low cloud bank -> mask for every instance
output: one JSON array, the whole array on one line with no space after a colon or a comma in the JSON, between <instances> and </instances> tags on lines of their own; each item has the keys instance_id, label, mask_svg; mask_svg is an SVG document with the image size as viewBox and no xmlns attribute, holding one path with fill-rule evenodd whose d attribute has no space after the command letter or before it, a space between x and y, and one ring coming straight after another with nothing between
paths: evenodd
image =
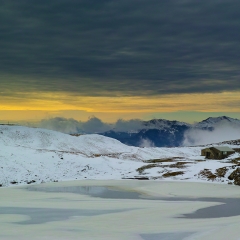
<instances>
[{"instance_id":1,"label":"low cloud bank","mask_svg":"<svg viewBox=\"0 0 240 240\"><path fill-rule=\"evenodd\" d=\"M114 123L113 124L109 123L105 123L99 119L93 116L89 118L86 122L78 121L74 119L70 118L70 119L58 117L49 119L42 119L38 125L38 127L70 134L79 133L100 133L105 132L110 130L121 131L136 131L141 128L142 124L141 120L136 119L126 120L120 119Z\"/></svg>"},{"instance_id":2,"label":"low cloud bank","mask_svg":"<svg viewBox=\"0 0 240 240\"><path fill-rule=\"evenodd\" d=\"M151 140L147 139L142 139L139 144L139 147L155 147L155 145Z\"/></svg>"},{"instance_id":3,"label":"low cloud bank","mask_svg":"<svg viewBox=\"0 0 240 240\"><path fill-rule=\"evenodd\" d=\"M224 123L225 124L220 124L215 126L214 130L211 131L207 130L195 129L191 129L185 132L184 137L183 146L204 145L206 144L217 143L230 140L240 139L240 130L239 125L230 124Z\"/></svg>"},{"instance_id":4,"label":"low cloud bank","mask_svg":"<svg viewBox=\"0 0 240 240\"><path fill-rule=\"evenodd\" d=\"M74 119L70 118L70 119L58 117L49 119L43 119L38 125L38 127L61 132L69 134L85 133L89 134L94 133L101 133L112 130L120 132L137 132L145 127L142 121L138 119L125 120L121 119L118 120L114 123L106 123L96 117L92 116L86 122L78 121ZM240 139L240 127L239 122L233 122L222 121L215 125L213 131L200 129L196 126L188 130L184 134L184 139L181 145L184 146L202 145L221 142L231 140ZM147 138L142 138L138 145L141 147L155 147L154 142ZM157 126L151 125L146 128L153 128Z\"/></svg>"},{"instance_id":5,"label":"low cloud bank","mask_svg":"<svg viewBox=\"0 0 240 240\"><path fill-rule=\"evenodd\" d=\"M56 118L48 119L43 119L38 125L38 127L61 132L70 134L77 133L81 132L81 123L77 121L74 119L68 119L57 117Z\"/></svg>"}]
</instances>

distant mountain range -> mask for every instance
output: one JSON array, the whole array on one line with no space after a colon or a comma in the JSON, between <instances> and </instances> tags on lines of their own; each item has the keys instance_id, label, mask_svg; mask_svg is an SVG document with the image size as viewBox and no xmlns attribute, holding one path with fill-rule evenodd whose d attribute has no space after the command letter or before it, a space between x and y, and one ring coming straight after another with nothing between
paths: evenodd
<instances>
[{"instance_id":1,"label":"distant mountain range","mask_svg":"<svg viewBox=\"0 0 240 240\"><path fill-rule=\"evenodd\" d=\"M144 146L167 147L177 147L182 145L186 131L193 129L212 131L217 127L225 126L229 126L236 127L240 129L240 120L231 118L226 116L219 117L210 117L198 123L192 125L184 122L175 121L171 121L163 119L155 119L148 121L141 121L141 127L137 130L135 129L131 131L120 131L112 130L105 132L99 134L116 139L123 143L127 145L134 146Z\"/></svg>"}]
</instances>

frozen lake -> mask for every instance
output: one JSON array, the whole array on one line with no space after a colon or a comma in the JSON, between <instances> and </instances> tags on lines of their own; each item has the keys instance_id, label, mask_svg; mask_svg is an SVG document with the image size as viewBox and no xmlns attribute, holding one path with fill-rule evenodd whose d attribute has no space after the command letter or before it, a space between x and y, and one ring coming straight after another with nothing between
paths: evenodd
<instances>
[{"instance_id":1,"label":"frozen lake","mask_svg":"<svg viewBox=\"0 0 240 240\"><path fill-rule=\"evenodd\" d=\"M239 239L238 227L240 218L239 204L240 200L239 187L214 184L193 183L125 180L127 181L81 181L53 183L12 188L1 188L0 215L0 239L7 239L126 239L153 240L158 239L163 240L218 239Z\"/></svg>"}]
</instances>

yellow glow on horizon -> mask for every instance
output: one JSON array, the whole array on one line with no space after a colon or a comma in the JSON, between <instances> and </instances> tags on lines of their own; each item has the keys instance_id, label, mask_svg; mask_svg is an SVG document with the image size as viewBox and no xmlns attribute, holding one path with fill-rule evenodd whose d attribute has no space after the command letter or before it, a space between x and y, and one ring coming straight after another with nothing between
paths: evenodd
<instances>
[{"instance_id":1,"label":"yellow glow on horizon","mask_svg":"<svg viewBox=\"0 0 240 240\"><path fill-rule=\"evenodd\" d=\"M172 94L157 96L150 96L124 97L126 96L118 97L101 97L79 96L70 95L63 92L61 93L29 93L27 99L19 97L9 97L2 98L1 96L0 110L39 110L48 111L71 110L82 110L90 112L141 112L162 111L167 112L183 110L188 111L207 111L205 110L216 112L220 110L225 111L231 109L231 111L239 111L239 105L235 103L240 102L240 92L207 93L205 94Z\"/></svg>"},{"instance_id":2,"label":"yellow glow on horizon","mask_svg":"<svg viewBox=\"0 0 240 240\"><path fill-rule=\"evenodd\" d=\"M16 111L20 112L33 111L35 112L35 119L41 118L42 115L49 113L65 111L83 111L90 115L91 113L114 114L120 113L127 114L131 114L136 116L141 113L162 112L190 111L209 112L239 112L240 92L234 92L213 93L199 94L172 94L155 96L119 97L102 97L78 96L69 94L62 92L55 93L41 92L29 93L26 98L24 93L19 93L14 96L16 97L1 97L0 107L0 111ZM24 118L17 115L15 117L16 120Z\"/></svg>"}]
</instances>

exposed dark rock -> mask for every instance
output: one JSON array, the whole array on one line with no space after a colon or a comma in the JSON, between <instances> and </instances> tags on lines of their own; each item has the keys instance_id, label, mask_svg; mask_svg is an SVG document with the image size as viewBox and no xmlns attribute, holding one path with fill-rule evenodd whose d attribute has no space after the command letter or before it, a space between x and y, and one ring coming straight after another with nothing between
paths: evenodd
<instances>
[{"instance_id":1,"label":"exposed dark rock","mask_svg":"<svg viewBox=\"0 0 240 240\"><path fill-rule=\"evenodd\" d=\"M147 177L135 177L131 178L123 178L121 179L125 179L138 180L149 180L149 178Z\"/></svg>"},{"instance_id":2,"label":"exposed dark rock","mask_svg":"<svg viewBox=\"0 0 240 240\"><path fill-rule=\"evenodd\" d=\"M148 163L156 163L171 162L175 162L177 160L184 159L181 157L171 157L173 158L158 159L143 160L143 162Z\"/></svg>"},{"instance_id":3,"label":"exposed dark rock","mask_svg":"<svg viewBox=\"0 0 240 240\"><path fill-rule=\"evenodd\" d=\"M139 172L139 174L143 174L143 172L147 169L149 169L157 167L162 167L158 164L147 164L149 165L145 165L135 170Z\"/></svg>"},{"instance_id":4,"label":"exposed dark rock","mask_svg":"<svg viewBox=\"0 0 240 240\"><path fill-rule=\"evenodd\" d=\"M227 171L228 171L227 167L223 167L223 168L216 169L216 173L217 177L224 177Z\"/></svg>"},{"instance_id":5,"label":"exposed dark rock","mask_svg":"<svg viewBox=\"0 0 240 240\"><path fill-rule=\"evenodd\" d=\"M239 185L240 187L240 177L239 177L235 179L234 183L235 185Z\"/></svg>"},{"instance_id":6,"label":"exposed dark rock","mask_svg":"<svg viewBox=\"0 0 240 240\"><path fill-rule=\"evenodd\" d=\"M28 181L27 184L31 184L37 182L34 180L30 180L32 181Z\"/></svg>"},{"instance_id":7,"label":"exposed dark rock","mask_svg":"<svg viewBox=\"0 0 240 240\"><path fill-rule=\"evenodd\" d=\"M174 164L168 166L171 168L186 168L186 166L184 165L189 164L193 164L193 162L177 162Z\"/></svg>"},{"instance_id":8,"label":"exposed dark rock","mask_svg":"<svg viewBox=\"0 0 240 240\"><path fill-rule=\"evenodd\" d=\"M162 175L162 177L168 178L166 177L172 177L180 175L183 175L185 173L182 171L178 171L174 172L168 172Z\"/></svg>"},{"instance_id":9,"label":"exposed dark rock","mask_svg":"<svg viewBox=\"0 0 240 240\"><path fill-rule=\"evenodd\" d=\"M19 182L13 181L9 182L12 184L17 184Z\"/></svg>"},{"instance_id":10,"label":"exposed dark rock","mask_svg":"<svg viewBox=\"0 0 240 240\"><path fill-rule=\"evenodd\" d=\"M207 178L208 180L212 180L212 181L216 179L217 175L213 174L209 169L203 169L205 170L201 170L199 173L200 176L203 177Z\"/></svg>"},{"instance_id":11,"label":"exposed dark rock","mask_svg":"<svg viewBox=\"0 0 240 240\"><path fill-rule=\"evenodd\" d=\"M240 185L240 167L239 167L231 173L228 178L230 180L234 180L234 184L236 185Z\"/></svg>"}]
</instances>

